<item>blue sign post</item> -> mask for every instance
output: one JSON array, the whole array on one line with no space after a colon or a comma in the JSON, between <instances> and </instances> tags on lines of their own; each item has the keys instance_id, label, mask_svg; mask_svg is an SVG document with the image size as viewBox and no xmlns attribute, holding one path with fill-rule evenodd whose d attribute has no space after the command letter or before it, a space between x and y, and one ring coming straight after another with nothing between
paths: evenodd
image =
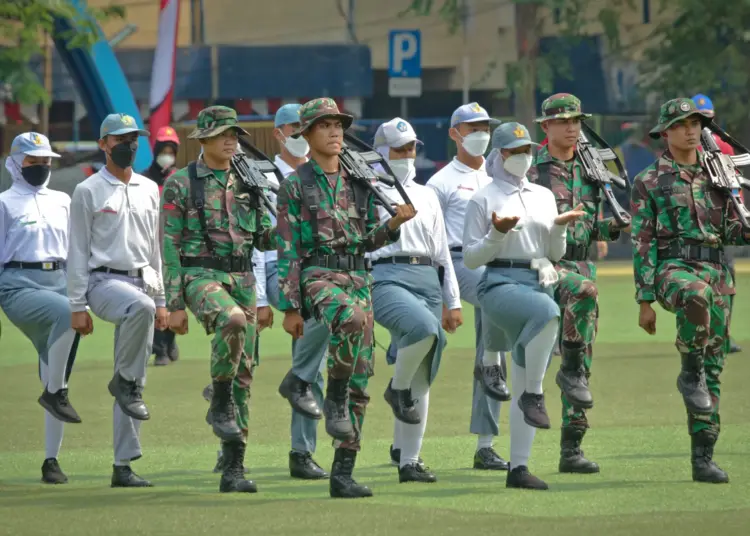
<instances>
[{"instance_id":1,"label":"blue sign post","mask_svg":"<svg viewBox=\"0 0 750 536\"><path fill-rule=\"evenodd\" d=\"M389 97L401 97L401 115L406 119L406 97L420 97L422 93L421 64L421 35L420 30L408 30L401 29L389 31Z\"/></svg>"}]
</instances>

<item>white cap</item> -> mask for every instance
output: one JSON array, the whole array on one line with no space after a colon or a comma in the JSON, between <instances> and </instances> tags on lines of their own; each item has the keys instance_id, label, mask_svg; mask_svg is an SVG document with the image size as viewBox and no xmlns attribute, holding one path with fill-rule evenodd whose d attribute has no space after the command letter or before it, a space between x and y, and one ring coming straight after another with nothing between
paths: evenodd
<instances>
[{"instance_id":1,"label":"white cap","mask_svg":"<svg viewBox=\"0 0 750 536\"><path fill-rule=\"evenodd\" d=\"M36 157L48 157L59 158L60 155L52 151L48 138L42 134L34 132L29 132L18 135L12 142L10 152L10 156L19 155L26 155Z\"/></svg>"},{"instance_id":2,"label":"white cap","mask_svg":"<svg viewBox=\"0 0 750 536\"><path fill-rule=\"evenodd\" d=\"M401 147L412 142L423 143L417 137L416 133L410 123L398 117L397 117L379 126L374 138L374 145L376 148L384 145L393 148Z\"/></svg>"}]
</instances>

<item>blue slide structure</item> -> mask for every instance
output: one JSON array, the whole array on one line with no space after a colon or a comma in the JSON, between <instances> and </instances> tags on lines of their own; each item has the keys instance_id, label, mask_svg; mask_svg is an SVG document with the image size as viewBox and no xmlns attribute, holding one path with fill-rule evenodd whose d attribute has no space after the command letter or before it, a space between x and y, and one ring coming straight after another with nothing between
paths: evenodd
<instances>
[{"instance_id":1,"label":"blue slide structure","mask_svg":"<svg viewBox=\"0 0 750 536\"><path fill-rule=\"evenodd\" d=\"M55 45L71 76L75 80L76 87L85 107L94 132L98 134L101 123L108 114L117 112L130 115L141 125L145 126L127 80L112 49L100 28L96 27L100 38L90 49L80 48L68 48L68 39L58 37L55 41ZM141 138L133 167L137 170L149 168L153 157L151 147L147 140ZM69 36L77 30L74 21L56 17L55 26L57 36ZM84 17L86 4L85 0L68 0Z\"/></svg>"}]
</instances>

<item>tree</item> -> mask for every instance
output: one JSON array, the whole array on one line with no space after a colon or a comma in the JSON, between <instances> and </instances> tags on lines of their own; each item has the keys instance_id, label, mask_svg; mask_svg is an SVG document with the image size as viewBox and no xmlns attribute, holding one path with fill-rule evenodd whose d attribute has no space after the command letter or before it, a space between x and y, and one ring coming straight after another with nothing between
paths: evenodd
<instances>
[{"instance_id":1,"label":"tree","mask_svg":"<svg viewBox=\"0 0 750 536\"><path fill-rule=\"evenodd\" d=\"M42 55L47 36L54 38L70 38L68 46L72 48L92 46L100 37L97 22L115 18L124 18L124 8L117 6L102 8L87 8L82 12L66 0L16 0L0 2L0 84L5 84L5 92L11 94L13 99L24 104L48 103L50 99L33 69L33 61ZM76 30L69 35L55 30L55 18L64 18L73 22Z\"/></svg>"},{"instance_id":2,"label":"tree","mask_svg":"<svg viewBox=\"0 0 750 536\"><path fill-rule=\"evenodd\" d=\"M535 99L537 88L546 93L552 92L552 83L556 76L570 76L569 50L578 43L581 37L591 32L593 24L600 25L607 40L610 55L623 54L627 48L622 45L619 24L620 16L624 11L638 9L634 0L611 0L603 5L595 0L496 0L494 4L487 1L482 9L486 10L510 3L515 4L515 25L519 57L505 66L499 66L493 61L487 67L491 69L506 67L507 91L514 96L514 112L520 122L530 125L537 114ZM440 17L447 23L449 32L454 33L460 28L466 16L467 0L442 0L438 9L434 0L411 0L411 4L401 15L429 16L436 9ZM544 27L548 24L553 17L561 39L561 45L552 52L545 54L539 54L539 41Z\"/></svg>"},{"instance_id":3,"label":"tree","mask_svg":"<svg viewBox=\"0 0 750 536\"><path fill-rule=\"evenodd\" d=\"M727 2L707 2L700 0L671 0L670 7L676 14L675 20L659 25L653 33L644 54L644 59L641 65L642 88L660 98L660 102L673 98L683 96L689 97L697 93L709 95L714 103L719 121L730 129L747 135L747 125L750 114L750 101L747 96L750 89L750 33L747 29L750 25L750 2L746 0Z\"/></svg>"}]
</instances>

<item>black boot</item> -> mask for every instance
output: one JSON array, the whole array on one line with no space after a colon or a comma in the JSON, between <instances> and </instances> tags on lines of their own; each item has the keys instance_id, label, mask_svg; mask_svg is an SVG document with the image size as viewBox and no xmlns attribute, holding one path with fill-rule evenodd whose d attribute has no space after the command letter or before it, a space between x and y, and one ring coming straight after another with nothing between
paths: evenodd
<instances>
[{"instance_id":1,"label":"black boot","mask_svg":"<svg viewBox=\"0 0 750 536\"><path fill-rule=\"evenodd\" d=\"M474 469L483 470L490 470L507 471L509 466L508 462L501 457L492 447L485 447L477 450L475 453L473 467Z\"/></svg>"},{"instance_id":2,"label":"black boot","mask_svg":"<svg viewBox=\"0 0 750 536\"><path fill-rule=\"evenodd\" d=\"M550 421L547 413L543 394L540 395L529 393L525 391L518 400L518 404L524 415L525 422L529 425L537 428L546 429L550 429Z\"/></svg>"},{"instance_id":3,"label":"black boot","mask_svg":"<svg viewBox=\"0 0 750 536\"><path fill-rule=\"evenodd\" d=\"M331 498L353 498L370 497L373 495L371 490L366 486L358 484L352 477L353 471L355 464L357 452L349 449L337 448L335 452L330 479L330 485L329 489Z\"/></svg>"},{"instance_id":4,"label":"black boot","mask_svg":"<svg viewBox=\"0 0 750 536\"><path fill-rule=\"evenodd\" d=\"M390 447L390 454L391 464L397 467L400 465L400 459L401 449L394 449L393 444ZM424 463L421 457L418 457L417 463L422 466L424 466Z\"/></svg>"},{"instance_id":5,"label":"black boot","mask_svg":"<svg viewBox=\"0 0 750 536\"><path fill-rule=\"evenodd\" d=\"M140 477L128 466L119 466L113 465L113 473L111 481L111 487L115 488L118 487L153 487L152 483Z\"/></svg>"},{"instance_id":6,"label":"black boot","mask_svg":"<svg viewBox=\"0 0 750 536\"><path fill-rule=\"evenodd\" d=\"M165 366L171 363L170 362L167 352L167 339L164 331L155 330L153 340L152 351L155 356L154 363L155 366Z\"/></svg>"},{"instance_id":7,"label":"black boot","mask_svg":"<svg viewBox=\"0 0 750 536\"><path fill-rule=\"evenodd\" d=\"M556 376L556 382L566 398L574 407L579 408L588 409L593 407L593 399L588 387L588 382L585 375L584 359L586 354L586 346L582 343L574 343L563 341L561 347L561 366Z\"/></svg>"},{"instance_id":8,"label":"black boot","mask_svg":"<svg viewBox=\"0 0 750 536\"><path fill-rule=\"evenodd\" d=\"M588 460L584 457L584 453L580 448L581 443L586 431L586 427L576 426L564 426L561 430L561 454L559 464L559 472L564 473L576 473L583 474L598 473L600 469L597 463Z\"/></svg>"},{"instance_id":9,"label":"black boot","mask_svg":"<svg viewBox=\"0 0 750 536\"><path fill-rule=\"evenodd\" d=\"M62 470L56 458L48 458L50 459L45 459L41 468L42 474L41 482L49 484L64 484L68 482L68 479Z\"/></svg>"},{"instance_id":10,"label":"black boot","mask_svg":"<svg viewBox=\"0 0 750 536\"><path fill-rule=\"evenodd\" d=\"M117 371L107 386L111 395L115 398L123 413L132 418L139 420L147 420L151 417L142 398L142 388L134 381L125 380Z\"/></svg>"},{"instance_id":11,"label":"black boot","mask_svg":"<svg viewBox=\"0 0 750 536\"><path fill-rule=\"evenodd\" d=\"M224 467L220 483L220 492L225 493L229 492L250 493L257 493L257 486L253 481L244 479L244 459L246 447L245 443L238 441L225 442L222 445L222 451L224 463Z\"/></svg>"},{"instance_id":12,"label":"black boot","mask_svg":"<svg viewBox=\"0 0 750 536\"><path fill-rule=\"evenodd\" d=\"M697 482L716 483L729 483L729 476L712 460L714 451L714 446L718 438L717 435L707 430L703 430L695 434L691 435L691 447L692 479Z\"/></svg>"},{"instance_id":13,"label":"black boot","mask_svg":"<svg viewBox=\"0 0 750 536\"><path fill-rule=\"evenodd\" d=\"M295 375L291 369L290 369L282 381L278 389L279 394L283 397L287 399L294 410L308 418L318 420L322 418L322 413L312 392L311 385Z\"/></svg>"},{"instance_id":14,"label":"black boot","mask_svg":"<svg viewBox=\"0 0 750 536\"><path fill-rule=\"evenodd\" d=\"M407 424L419 424L421 420L415 405L414 401L411 396L411 389L398 390L392 389L392 379L388 385L384 394L385 401L391 406L394 416L399 420Z\"/></svg>"},{"instance_id":15,"label":"black boot","mask_svg":"<svg viewBox=\"0 0 750 536\"><path fill-rule=\"evenodd\" d=\"M213 473L223 473L225 465L224 462L223 452L220 449L217 454L217 459L216 464L213 470ZM247 474L251 471L247 467L243 467L243 474Z\"/></svg>"},{"instance_id":16,"label":"black boot","mask_svg":"<svg viewBox=\"0 0 750 536\"><path fill-rule=\"evenodd\" d=\"M68 398L68 389L64 388L53 394L46 389L38 400L39 404L54 417L62 422L71 423L82 423L81 418L71 404Z\"/></svg>"},{"instance_id":17,"label":"black boot","mask_svg":"<svg viewBox=\"0 0 750 536\"><path fill-rule=\"evenodd\" d=\"M329 476L314 460L310 452L304 452L290 451L289 456L290 477L306 480L314 480L325 479Z\"/></svg>"},{"instance_id":18,"label":"black boot","mask_svg":"<svg viewBox=\"0 0 750 536\"><path fill-rule=\"evenodd\" d=\"M700 350L682 354L682 368L677 380L677 387L680 393L682 394L687 411L691 413L706 415L710 415L713 411L711 398L707 386L705 372L703 364L704 360L704 350Z\"/></svg>"},{"instance_id":19,"label":"black boot","mask_svg":"<svg viewBox=\"0 0 750 536\"><path fill-rule=\"evenodd\" d=\"M517 467L513 467L508 471L506 479L506 488L508 488L542 490L548 490L548 485L543 481L529 472L527 466L519 466Z\"/></svg>"},{"instance_id":20,"label":"black boot","mask_svg":"<svg viewBox=\"0 0 750 536\"><path fill-rule=\"evenodd\" d=\"M167 351L166 353L170 361L174 362L179 360L180 355L178 346L176 342L176 337L175 333L169 330L164 331L165 337L167 341Z\"/></svg>"},{"instance_id":21,"label":"black boot","mask_svg":"<svg viewBox=\"0 0 750 536\"><path fill-rule=\"evenodd\" d=\"M502 401L509 401L512 397L510 391L507 386L505 375L501 365L494 365L488 366L480 365L476 365L474 369L474 377L479 383L485 395L495 400Z\"/></svg>"},{"instance_id":22,"label":"black boot","mask_svg":"<svg viewBox=\"0 0 750 536\"><path fill-rule=\"evenodd\" d=\"M437 481L437 476L424 466L418 463L412 463L399 468L399 483L413 482L432 483Z\"/></svg>"},{"instance_id":23,"label":"black boot","mask_svg":"<svg viewBox=\"0 0 750 536\"><path fill-rule=\"evenodd\" d=\"M236 412L232 390L232 381L215 381L213 383L213 396L211 397L210 406L206 419L207 423L212 426L214 434L224 441L232 441L241 442L243 438L242 433L236 423Z\"/></svg>"},{"instance_id":24,"label":"black boot","mask_svg":"<svg viewBox=\"0 0 750 536\"><path fill-rule=\"evenodd\" d=\"M742 349L734 340L730 340L730 346L729 353L737 353L742 351Z\"/></svg>"},{"instance_id":25,"label":"black boot","mask_svg":"<svg viewBox=\"0 0 750 536\"><path fill-rule=\"evenodd\" d=\"M351 422L349 408L348 379L328 379L327 391L323 409L326 422L326 432L334 438L341 441L345 441L353 439L355 434L353 426Z\"/></svg>"}]
</instances>

